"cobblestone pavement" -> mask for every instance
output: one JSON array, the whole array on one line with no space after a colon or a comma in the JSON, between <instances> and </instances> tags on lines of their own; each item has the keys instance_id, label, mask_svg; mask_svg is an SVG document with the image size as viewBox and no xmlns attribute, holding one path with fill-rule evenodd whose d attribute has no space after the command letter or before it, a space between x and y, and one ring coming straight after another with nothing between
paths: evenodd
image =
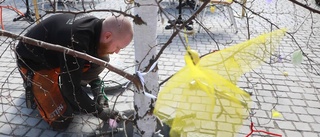
<instances>
[{"instance_id":1,"label":"cobblestone pavement","mask_svg":"<svg viewBox=\"0 0 320 137\"><path fill-rule=\"evenodd\" d=\"M259 13L262 17L249 13L250 17L250 22L245 18L236 17L236 22L238 26L238 33L235 33L228 19L226 10L222 10L222 6L217 6L217 10L213 13L207 12L206 17L202 20L204 25L211 31L210 35L202 31L189 38L189 42L190 46L201 54L217 49L217 45L222 48L245 41L248 37L247 32L247 26L250 26L250 38L260 34L276 28L266 21L267 20L272 22L281 28L285 27L289 32L281 42L280 46L277 52L280 58L271 58L270 61L277 60L279 61L270 65L266 64L250 73L245 74L238 82L238 86L249 91L253 92L252 118L245 121L238 136L246 136L250 131L250 123L253 122L256 130L263 130L275 133L280 134L286 137L315 137L320 136L320 113L319 90L320 86L319 67L320 58L319 57L320 50L318 41L320 40L320 15L308 11L286 0L257 0L253 3L249 0L247 6ZM91 115L77 115L68 129L64 132L53 131L40 117L38 111L26 108L24 98L24 90L22 84L22 80L19 75L16 66L12 49L17 42L8 40L4 37L0 37L1 41L0 70L0 79L1 85L0 96L0 136L28 136L32 137L41 136L84 136L93 131L100 126L101 121ZM185 51L184 47L179 37L176 37L162 55L159 62L159 71L160 81L162 81L176 72L184 66L183 56ZM120 52L120 55L111 55L111 64L122 68L133 74L134 51L132 42L129 47ZM7 9L3 9L2 16L4 26L6 30L19 34L30 25L27 21L12 21L16 16L15 12ZM133 93L130 91L125 91L119 98L116 108L121 111L133 110ZM125 9L126 6L123 1L103 1L102 0L95 2L97 9ZM158 29L158 35L157 39L160 44L166 42L172 34L172 30L165 30L167 19L162 22L159 15ZM302 65L297 66L292 65L291 60L292 53L300 48L309 56L303 60ZM163 10L176 16L177 12L176 8L177 2L170 4L167 0L162 2ZM108 74L105 78L106 81L113 80L122 83L128 82L115 74ZM271 109L275 109L281 113L283 117L271 118ZM237 4L233 4L234 15L239 16L241 12L241 7ZM16 3L17 8L22 11L26 10L22 2L19 0ZM99 12L91 14L101 17L109 16L110 13ZM14 5L13 0L7 0L0 5ZM184 8L183 16L190 16L190 9ZM314 1L309 1L311 7L319 10ZM262 133L255 133L251 136L266 136ZM109 94L111 101L115 101L115 95ZM198 25L194 23L193 28L197 29ZM283 75L285 71L289 76ZM64 9L60 4L59 9ZM108 73L107 70L102 76ZM85 6L88 8L88 2ZM80 4L76 6L79 8Z\"/></svg>"}]
</instances>

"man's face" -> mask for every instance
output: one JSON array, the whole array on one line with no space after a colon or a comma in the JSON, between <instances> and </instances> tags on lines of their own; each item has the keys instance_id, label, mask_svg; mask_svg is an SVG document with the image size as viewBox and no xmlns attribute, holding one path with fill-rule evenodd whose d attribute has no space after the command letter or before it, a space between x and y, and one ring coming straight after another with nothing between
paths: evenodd
<instances>
[{"instance_id":1,"label":"man's face","mask_svg":"<svg viewBox=\"0 0 320 137\"><path fill-rule=\"evenodd\" d=\"M106 53L108 54L112 54L114 53L118 54L120 50L126 47L128 45L121 41L114 41L116 40L112 41L108 44L107 45L106 43L107 47Z\"/></svg>"},{"instance_id":2,"label":"man's face","mask_svg":"<svg viewBox=\"0 0 320 137\"><path fill-rule=\"evenodd\" d=\"M107 54L111 54L115 53L117 54L119 53L121 49L123 49L128 46L131 41L131 39L129 40L124 38L122 39L114 39L107 43L100 43L100 47L103 47L98 49L98 54L101 58L101 56L105 56Z\"/></svg>"}]
</instances>

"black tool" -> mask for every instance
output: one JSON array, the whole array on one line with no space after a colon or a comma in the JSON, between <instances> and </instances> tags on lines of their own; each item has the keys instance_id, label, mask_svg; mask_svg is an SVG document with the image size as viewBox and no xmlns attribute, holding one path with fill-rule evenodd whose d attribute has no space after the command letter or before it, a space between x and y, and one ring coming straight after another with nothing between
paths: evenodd
<instances>
[{"instance_id":1,"label":"black tool","mask_svg":"<svg viewBox=\"0 0 320 137\"><path fill-rule=\"evenodd\" d=\"M194 0L185 0L185 2L175 8L177 9L181 8L185 6L189 6L190 8L195 9L195 7L196 5Z\"/></svg>"},{"instance_id":2,"label":"black tool","mask_svg":"<svg viewBox=\"0 0 320 137\"><path fill-rule=\"evenodd\" d=\"M166 26L165 29L172 29L174 26L175 25L179 24L178 25L185 23L184 22L184 20L182 18L182 6L183 8L182 4L182 0L179 0L179 6L177 7L179 10L179 16L177 20L170 20L168 21L169 25ZM192 20L191 22L186 25L185 28L190 31L190 30L194 30L193 29L191 26L188 26L193 24Z\"/></svg>"},{"instance_id":3,"label":"black tool","mask_svg":"<svg viewBox=\"0 0 320 137\"><path fill-rule=\"evenodd\" d=\"M27 21L34 22L34 19L31 17L34 16L30 11L29 3L28 0L26 0L26 11L23 15L19 15L18 17L13 19L13 21L17 21L23 18L25 18Z\"/></svg>"}]
</instances>

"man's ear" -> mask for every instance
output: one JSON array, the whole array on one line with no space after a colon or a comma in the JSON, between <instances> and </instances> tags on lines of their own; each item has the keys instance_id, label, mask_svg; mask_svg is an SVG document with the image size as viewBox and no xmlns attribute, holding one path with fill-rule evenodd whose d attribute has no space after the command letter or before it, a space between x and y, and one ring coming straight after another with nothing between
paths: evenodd
<instances>
[{"instance_id":1,"label":"man's ear","mask_svg":"<svg viewBox=\"0 0 320 137\"><path fill-rule=\"evenodd\" d=\"M112 33L110 32L104 32L103 35L102 39L103 37L103 42L106 43L110 42L112 39Z\"/></svg>"}]
</instances>

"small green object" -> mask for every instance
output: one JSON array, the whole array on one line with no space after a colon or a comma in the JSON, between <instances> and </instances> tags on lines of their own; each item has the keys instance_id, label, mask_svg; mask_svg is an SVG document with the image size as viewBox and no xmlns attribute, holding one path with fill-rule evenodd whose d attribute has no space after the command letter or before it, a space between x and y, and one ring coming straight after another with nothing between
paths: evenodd
<instances>
[{"instance_id":1,"label":"small green object","mask_svg":"<svg viewBox=\"0 0 320 137\"><path fill-rule=\"evenodd\" d=\"M301 64L303 60L303 55L301 50L299 50L295 51L292 55L292 64L297 65L295 66L301 65Z\"/></svg>"},{"instance_id":2,"label":"small green object","mask_svg":"<svg viewBox=\"0 0 320 137\"><path fill-rule=\"evenodd\" d=\"M104 86L104 81L101 81L101 91L100 91L103 95L103 96L108 102L109 98L108 100L106 93L105 95L104 89L105 85Z\"/></svg>"}]
</instances>

